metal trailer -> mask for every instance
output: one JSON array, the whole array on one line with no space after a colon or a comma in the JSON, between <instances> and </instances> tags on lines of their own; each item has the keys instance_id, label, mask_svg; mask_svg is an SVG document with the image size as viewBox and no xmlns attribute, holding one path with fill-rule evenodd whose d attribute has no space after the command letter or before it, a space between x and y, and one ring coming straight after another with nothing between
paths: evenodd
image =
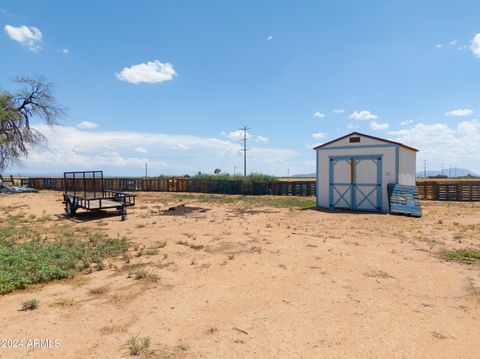
<instances>
[{"instance_id":1,"label":"metal trailer","mask_svg":"<svg viewBox=\"0 0 480 359\"><path fill-rule=\"evenodd\" d=\"M64 172L64 179L63 188L64 186L63 202L67 216L72 219L76 214L76 211L80 208L91 211L102 211L108 209L116 209L122 217L122 221L126 219L127 211L127 207L134 206L136 195L109 190L105 190L104 186L103 171L78 171L74 172Z\"/></svg>"}]
</instances>

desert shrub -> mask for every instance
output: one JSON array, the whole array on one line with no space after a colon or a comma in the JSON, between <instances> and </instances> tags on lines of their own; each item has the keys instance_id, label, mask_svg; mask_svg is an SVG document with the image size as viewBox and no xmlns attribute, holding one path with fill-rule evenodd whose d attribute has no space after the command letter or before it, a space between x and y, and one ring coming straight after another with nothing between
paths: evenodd
<instances>
[{"instance_id":1,"label":"desert shrub","mask_svg":"<svg viewBox=\"0 0 480 359\"><path fill-rule=\"evenodd\" d=\"M36 298L32 298L23 302L22 305L21 310L25 311L34 310L38 308L39 302Z\"/></svg>"},{"instance_id":2,"label":"desert shrub","mask_svg":"<svg viewBox=\"0 0 480 359\"><path fill-rule=\"evenodd\" d=\"M138 356L142 354L146 354L147 353L150 346L150 341L151 341L150 337L143 337L139 338L138 335L131 338L127 341L129 352L131 356Z\"/></svg>"}]
</instances>

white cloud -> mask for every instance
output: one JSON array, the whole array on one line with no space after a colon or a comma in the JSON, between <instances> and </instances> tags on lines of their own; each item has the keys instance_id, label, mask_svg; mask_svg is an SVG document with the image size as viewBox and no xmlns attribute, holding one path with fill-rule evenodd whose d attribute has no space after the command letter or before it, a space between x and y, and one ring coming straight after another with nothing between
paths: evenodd
<instances>
[{"instance_id":1,"label":"white cloud","mask_svg":"<svg viewBox=\"0 0 480 359\"><path fill-rule=\"evenodd\" d=\"M400 124L401 126L405 126L413 123L415 121L411 120L404 120L406 121L401 121Z\"/></svg>"},{"instance_id":2,"label":"white cloud","mask_svg":"<svg viewBox=\"0 0 480 359\"><path fill-rule=\"evenodd\" d=\"M318 133L314 133L312 134L312 138L317 139L322 139L326 137L327 135L327 133L319 132Z\"/></svg>"},{"instance_id":3,"label":"white cloud","mask_svg":"<svg viewBox=\"0 0 480 359\"><path fill-rule=\"evenodd\" d=\"M443 44L439 43L440 44L436 44L435 47L438 48L442 48L443 46Z\"/></svg>"},{"instance_id":4,"label":"white cloud","mask_svg":"<svg viewBox=\"0 0 480 359\"><path fill-rule=\"evenodd\" d=\"M233 140L243 140L244 136L244 131L242 130L235 130L237 131L232 131L225 135L230 139ZM247 130L246 136L247 140L251 139L251 136Z\"/></svg>"},{"instance_id":5,"label":"white cloud","mask_svg":"<svg viewBox=\"0 0 480 359\"><path fill-rule=\"evenodd\" d=\"M354 111L349 117L350 119L359 120L375 120L379 117L378 116L371 113L371 112L367 110L364 110L357 112L358 111Z\"/></svg>"},{"instance_id":6,"label":"white cloud","mask_svg":"<svg viewBox=\"0 0 480 359\"><path fill-rule=\"evenodd\" d=\"M379 123L376 121L372 121L370 124L370 128L373 130L385 130L389 128L389 124L385 123Z\"/></svg>"},{"instance_id":7,"label":"white cloud","mask_svg":"<svg viewBox=\"0 0 480 359\"><path fill-rule=\"evenodd\" d=\"M349 123L346 128L349 130L358 128L359 126L355 124L351 123Z\"/></svg>"},{"instance_id":8,"label":"white cloud","mask_svg":"<svg viewBox=\"0 0 480 359\"><path fill-rule=\"evenodd\" d=\"M260 142L265 142L263 143L269 142L269 139L263 136L260 136L260 135L256 137L256 140Z\"/></svg>"},{"instance_id":9,"label":"white cloud","mask_svg":"<svg viewBox=\"0 0 480 359\"><path fill-rule=\"evenodd\" d=\"M172 64L168 63L161 63L159 60L149 61L149 62L131 66L130 68L125 67L119 74L116 74L116 77L120 80L130 82L128 83L138 84L143 82L148 83L160 83L166 81L172 80L176 73L174 69Z\"/></svg>"},{"instance_id":10,"label":"white cloud","mask_svg":"<svg viewBox=\"0 0 480 359\"><path fill-rule=\"evenodd\" d=\"M448 116L460 117L467 116L474 114L472 109L464 108L462 109L458 109L447 112L443 115Z\"/></svg>"},{"instance_id":11,"label":"white cloud","mask_svg":"<svg viewBox=\"0 0 480 359\"><path fill-rule=\"evenodd\" d=\"M445 124L438 123L432 124L427 124L419 123L410 128L388 133L393 136L395 140L419 149L421 158L427 160L431 169L440 169L442 162L456 165L457 167L470 169L475 172L480 172L480 164L478 161L478 154L480 151L480 120L474 119L459 122L456 127L451 127Z\"/></svg>"},{"instance_id":12,"label":"white cloud","mask_svg":"<svg viewBox=\"0 0 480 359\"><path fill-rule=\"evenodd\" d=\"M140 146L135 148L134 147L134 151L140 153L146 153L149 151L145 148Z\"/></svg>"},{"instance_id":13,"label":"white cloud","mask_svg":"<svg viewBox=\"0 0 480 359\"><path fill-rule=\"evenodd\" d=\"M79 128L84 129L88 129L97 128L98 126L99 125L93 122L87 121L82 121L76 126Z\"/></svg>"},{"instance_id":14,"label":"white cloud","mask_svg":"<svg viewBox=\"0 0 480 359\"><path fill-rule=\"evenodd\" d=\"M32 27L27 26L23 25L18 27L15 27L7 24L4 28L10 38L16 41L25 46L30 50L35 52L40 50L41 48L40 44L42 40L43 36L41 32L38 28L32 26Z\"/></svg>"},{"instance_id":15,"label":"white cloud","mask_svg":"<svg viewBox=\"0 0 480 359\"><path fill-rule=\"evenodd\" d=\"M273 39L273 36L269 35L267 38L268 42L269 41Z\"/></svg>"},{"instance_id":16,"label":"white cloud","mask_svg":"<svg viewBox=\"0 0 480 359\"><path fill-rule=\"evenodd\" d=\"M317 111L318 112L316 112L312 115L317 118L324 118L325 116L326 115L322 113Z\"/></svg>"},{"instance_id":17,"label":"white cloud","mask_svg":"<svg viewBox=\"0 0 480 359\"><path fill-rule=\"evenodd\" d=\"M337 114L344 113L345 111L345 109L344 109L338 108L340 109L334 109L333 112Z\"/></svg>"},{"instance_id":18,"label":"white cloud","mask_svg":"<svg viewBox=\"0 0 480 359\"><path fill-rule=\"evenodd\" d=\"M186 145L182 144L181 145L180 143L170 147L171 149L176 150L186 150L190 149L190 147Z\"/></svg>"},{"instance_id":19,"label":"white cloud","mask_svg":"<svg viewBox=\"0 0 480 359\"><path fill-rule=\"evenodd\" d=\"M470 48L472 52L476 57L480 57L480 33L477 33L473 38L471 41L470 46Z\"/></svg>"},{"instance_id":20,"label":"white cloud","mask_svg":"<svg viewBox=\"0 0 480 359\"><path fill-rule=\"evenodd\" d=\"M243 164L242 145L239 141L209 137L203 137L188 135L177 135L128 131L89 131L73 127L56 126L51 128L46 125L33 126L48 138L48 150L32 150L29 157L24 160L21 172L27 174L58 174L68 170L88 170L94 168L103 169L107 175L143 175L144 165L148 161L150 174L180 174L201 172L208 172L217 167L225 171L233 171L233 165L239 167ZM298 162L298 152L293 149L258 146L252 141L249 147L249 171L277 174L283 173L286 168L305 170Z\"/></svg>"},{"instance_id":21,"label":"white cloud","mask_svg":"<svg viewBox=\"0 0 480 359\"><path fill-rule=\"evenodd\" d=\"M69 54L69 49L65 48L61 48L63 49L59 49L59 53L60 52L66 55Z\"/></svg>"}]
</instances>

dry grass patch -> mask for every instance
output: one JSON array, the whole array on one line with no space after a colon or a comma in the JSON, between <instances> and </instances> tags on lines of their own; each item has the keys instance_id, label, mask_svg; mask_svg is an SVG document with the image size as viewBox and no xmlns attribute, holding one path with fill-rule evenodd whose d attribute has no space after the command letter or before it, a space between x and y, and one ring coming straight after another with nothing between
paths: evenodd
<instances>
[{"instance_id":1,"label":"dry grass patch","mask_svg":"<svg viewBox=\"0 0 480 359\"><path fill-rule=\"evenodd\" d=\"M480 263L480 250L474 249L459 249L461 250L447 251L441 252L441 256L446 260L459 262L467 264L471 264Z\"/></svg>"},{"instance_id":2,"label":"dry grass patch","mask_svg":"<svg viewBox=\"0 0 480 359\"><path fill-rule=\"evenodd\" d=\"M23 302L20 310L23 311L29 311L37 309L39 305L39 301L35 298L33 298Z\"/></svg>"},{"instance_id":3,"label":"dry grass patch","mask_svg":"<svg viewBox=\"0 0 480 359\"><path fill-rule=\"evenodd\" d=\"M109 289L107 286L99 286L101 287L97 287L89 289L89 294L97 296L107 293Z\"/></svg>"}]
</instances>

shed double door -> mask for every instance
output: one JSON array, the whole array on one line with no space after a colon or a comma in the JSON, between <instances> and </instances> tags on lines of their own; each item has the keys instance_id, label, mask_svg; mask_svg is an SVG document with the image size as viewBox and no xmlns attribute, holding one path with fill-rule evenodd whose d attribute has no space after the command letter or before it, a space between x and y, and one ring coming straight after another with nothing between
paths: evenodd
<instances>
[{"instance_id":1,"label":"shed double door","mask_svg":"<svg viewBox=\"0 0 480 359\"><path fill-rule=\"evenodd\" d=\"M330 208L346 209L364 211L373 211L377 212L382 210L382 156L377 155L373 156L334 156L330 157L330 171L329 202Z\"/></svg>"}]
</instances>

